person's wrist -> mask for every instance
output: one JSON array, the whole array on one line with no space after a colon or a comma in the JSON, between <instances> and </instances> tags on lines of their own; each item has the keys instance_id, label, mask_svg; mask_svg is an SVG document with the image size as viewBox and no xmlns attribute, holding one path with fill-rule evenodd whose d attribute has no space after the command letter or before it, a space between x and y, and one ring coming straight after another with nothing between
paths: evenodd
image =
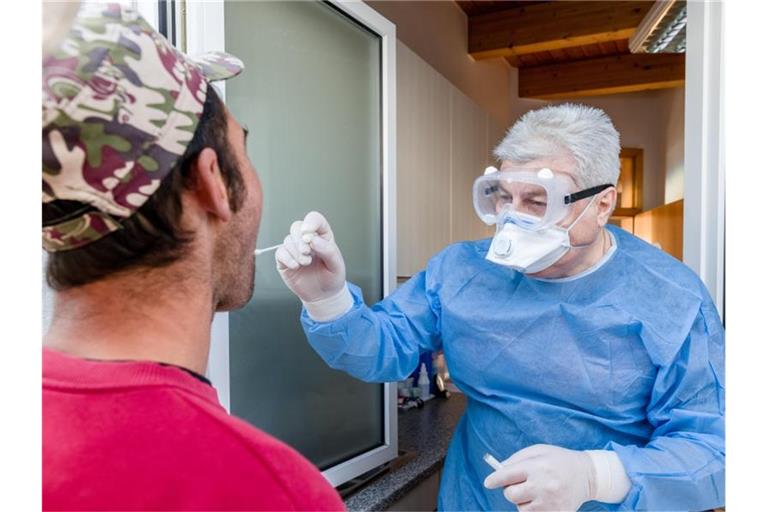
<instances>
[{"instance_id":1,"label":"person's wrist","mask_svg":"<svg viewBox=\"0 0 768 512\"><path fill-rule=\"evenodd\" d=\"M626 496L631 488L631 482L628 477L622 462L615 452L608 450L585 450L591 462L593 473L593 479L590 484L590 499L605 503L620 503Z\"/></svg>"},{"instance_id":2,"label":"person's wrist","mask_svg":"<svg viewBox=\"0 0 768 512\"><path fill-rule=\"evenodd\" d=\"M346 283L346 281L339 291L328 297L312 301L301 301L311 319L317 322L326 322L334 320L342 316L352 308L354 301Z\"/></svg>"}]
</instances>

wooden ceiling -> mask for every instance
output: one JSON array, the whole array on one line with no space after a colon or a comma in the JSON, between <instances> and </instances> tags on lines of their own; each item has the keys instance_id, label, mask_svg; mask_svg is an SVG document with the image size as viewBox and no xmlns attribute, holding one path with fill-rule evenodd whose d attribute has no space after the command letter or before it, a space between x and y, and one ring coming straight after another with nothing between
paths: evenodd
<instances>
[{"instance_id":1,"label":"wooden ceiling","mask_svg":"<svg viewBox=\"0 0 768 512\"><path fill-rule=\"evenodd\" d=\"M538 52L509 56L505 58L515 67L531 67L566 62L570 62L588 59L598 57L611 56L629 53L629 39L620 39L562 48L555 48Z\"/></svg>"},{"instance_id":2,"label":"wooden ceiling","mask_svg":"<svg viewBox=\"0 0 768 512\"><path fill-rule=\"evenodd\" d=\"M491 13L510 8L525 7L541 3L548 3L545 1L535 1L491 0L468 0L464 1L460 0L456 2L468 16Z\"/></svg>"},{"instance_id":3,"label":"wooden ceiling","mask_svg":"<svg viewBox=\"0 0 768 512\"><path fill-rule=\"evenodd\" d=\"M558 98L619 93L682 86L684 82L685 54L630 54L628 41L653 4L653 1L456 1L468 16L468 53L476 59L505 57L512 66L519 68L519 97L544 98Z\"/></svg>"}]
</instances>

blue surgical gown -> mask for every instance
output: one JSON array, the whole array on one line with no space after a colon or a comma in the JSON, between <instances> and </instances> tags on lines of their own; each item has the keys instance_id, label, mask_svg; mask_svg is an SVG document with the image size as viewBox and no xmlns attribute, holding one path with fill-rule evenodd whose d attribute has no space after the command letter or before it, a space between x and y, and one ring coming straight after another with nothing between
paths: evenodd
<instances>
[{"instance_id":1,"label":"blue surgical gown","mask_svg":"<svg viewBox=\"0 0 768 512\"><path fill-rule=\"evenodd\" d=\"M468 397L468 406L453 435L444 466L439 499L440 510L515 510L499 490L485 490L483 480L492 470L481 458L487 452L501 460L528 446L543 443L577 450L605 449L617 452L633 485L622 504L585 503L581 510L703 510L724 505L724 329L708 292L697 276L682 263L621 229L608 226L617 245L613 253L597 270L575 280L539 281L484 259L490 240L452 244L431 259L425 269L379 303L367 308L356 285L349 285L355 301L352 310L332 322L314 322L303 310L301 323L312 346L329 365L369 382L397 381L414 371L421 351L443 349L453 381Z\"/></svg>"}]
</instances>

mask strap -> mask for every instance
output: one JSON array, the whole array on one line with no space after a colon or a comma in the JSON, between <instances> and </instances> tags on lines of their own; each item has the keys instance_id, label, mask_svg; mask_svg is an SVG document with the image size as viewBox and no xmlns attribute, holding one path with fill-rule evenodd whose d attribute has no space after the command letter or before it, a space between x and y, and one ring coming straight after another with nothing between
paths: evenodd
<instances>
[{"instance_id":1,"label":"mask strap","mask_svg":"<svg viewBox=\"0 0 768 512\"><path fill-rule=\"evenodd\" d=\"M572 227L578 223L584 215L587 212L594 202L596 198L594 195L586 207L578 216L566 230L566 233L569 233Z\"/></svg>"}]
</instances>

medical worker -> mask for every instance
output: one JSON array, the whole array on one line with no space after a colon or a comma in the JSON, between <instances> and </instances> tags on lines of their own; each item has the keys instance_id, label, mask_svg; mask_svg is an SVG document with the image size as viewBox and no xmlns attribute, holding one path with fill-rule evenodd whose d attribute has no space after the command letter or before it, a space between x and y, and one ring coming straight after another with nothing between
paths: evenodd
<instances>
[{"instance_id":1,"label":"medical worker","mask_svg":"<svg viewBox=\"0 0 768 512\"><path fill-rule=\"evenodd\" d=\"M567 104L531 111L518 120L495 150L501 169L489 168L473 186L475 211L483 222L497 227L494 238L452 244L433 257L421 271L384 300L370 307L363 303L359 287L345 281L345 264L328 222L315 211L293 224L275 259L284 282L304 303L301 320L310 344L329 365L368 382L398 381L414 371L421 351L443 350L455 384L468 396L467 408L455 431L444 466L439 499L440 510L619 510L704 510L724 505L724 332L718 313L704 285L690 269L669 255L607 222L616 205L619 168L619 135L603 111L582 105ZM495 472L482 458L487 452L503 463Z\"/></svg>"}]
</instances>

